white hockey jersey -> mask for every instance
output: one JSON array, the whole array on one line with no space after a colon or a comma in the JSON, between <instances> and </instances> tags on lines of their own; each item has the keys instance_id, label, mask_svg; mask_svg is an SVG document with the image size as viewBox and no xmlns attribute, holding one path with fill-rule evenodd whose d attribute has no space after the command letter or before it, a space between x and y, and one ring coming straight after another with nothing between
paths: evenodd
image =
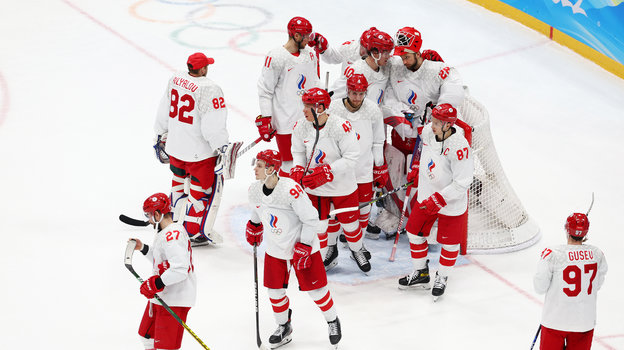
<instances>
[{"instance_id":1,"label":"white hockey jersey","mask_svg":"<svg viewBox=\"0 0 624 350\"><path fill-rule=\"evenodd\" d=\"M585 332L594 328L596 321L596 310L597 292L603 284L608 267L605 257L600 249L591 245L570 245L566 244L547 248L542 253L534 279L535 291L539 294L546 294L543 310L541 324L546 327L562 331Z\"/></svg>"},{"instance_id":2,"label":"white hockey jersey","mask_svg":"<svg viewBox=\"0 0 624 350\"><path fill-rule=\"evenodd\" d=\"M358 160L355 169L356 179L357 183L367 183L373 181L373 165L380 166L384 164L383 146L385 142L385 126L381 112L377 104L364 98L363 105L355 112L348 111L342 99L332 101L328 113L333 117L337 116L349 121L353 127L360 150Z\"/></svg>"},{"instance_id":3,"label":"white hockey jersey","mask_svg":"<svg viewBox=\"0 0 624 350\"><path fill-rule=\"evenodd\" d=\"M263 116L272 116L272 125L278 134L291 134L294 124L302 116L303 104L301 97L306 90L319 86L318 69L318 62L315 52L311 49L306 47L300 51L298 56L293 55L283 47L279 47L272 50L267 54L260 78L257 85L259 97L260 111Z\"/></svg>"},{"instance_id":4,"label":"white hockey jersey","mask_svg":"<svg viewBox=\"0 0 624 350\"><path fill-rule=\"evenodd\" d=\"M295 242L299 242L312 246L312 254L320 250L318 235L322 230L317 211L313 206L309 198L300 185L289 178L281 177L271 194L267 196L263 192L263 184L260 180L252 183L248 191L249 202L252 210L251 221L255 223L262 222L264 230L267 254L276 258L287 260L292 259Z\"/></svg>"},{"instance_id":5,"label":"white hockey jersey","mask_svg":"<svg viewBox=\"0 0 624 350\"><path fill-rule=\"evenodd\" d=\"M440 210L439 214L450 216L457 216L462 214L468 209L468 190L473 179L474 167L472 150L466 139L462 128L454 126L455 133L443 141L437 141L430 124L424 128L422 134L422 149L419 167L419 178L417 199L420 203L437 191L448 204Z\"/></svg>"},{"instance_id":6,"label":"white hockey jersey","mask_svg":"<svg viewBox=\"0 0 624 350\"><path fill-rule=\"evenodd\" d=\"M172 223L155 235L153 243L146 254L146 258L153 263L152 275L157 275L159 271L158 265L162 264L166 261L170 267L160 275L165 286L164 290L157 294L170 306L176 306L191 307L195 305L197 284L192 259L192 250L190 241L187 232L181 224L177 223ZM151 299L152 303L159 304L155 299Z\"/></svg>"},{"instance_id":7,"label":"white hockey jersey","mask_svg":"<svg viewBox=\"0 0 624 350\"><path fill-rule=\"evenodd\" d=\"M319 131L319 138L312 156L316 135L316 131L312 123L302 118L296 123L293 131L291 151L294 165L299 165L305 168L309 159L311 159L309 167L311 169L323 163L329 164L334 177L333 181L324 184L314 189L305 188L306 192L314 195L328 197L349 195L357 189L355 170L359 155L359 147L353 127L350 122L338 116L329 115L326 123Z\"/></svg>"},{"instance_id":8,"label":"white hockey jersey","mask_svg":"<svg viewBox=\"0 0 624 350\"><path fill-rule=\"evenodd\" d=\"M449 66L443 62L424 60L420 68L413 73L404 66L400 57L394 56L389 59L387 64L390 68L389 83L383 100L382 109L384 118L390 116L402 116L402 110L410 109L415 112L415 116L412 120L412 127L402 124L395 128L401 137L417 137L417 128L423 125L421 117L426 113L426 106L430 101L435 105L448 103L458 109L462 104L464 97L463 83L456 69ZM428 123L427 119L424 124Z\"/></svg>"},{"instance_id":9,"label":"white hockey jersey","mask_svg":"<svg viewBox=\"0 0 624 350\"><path fill-rule=\"evenodd\" d=\"M341 72L344 72L348 65L350 65L362 59L360 55L360 46L359 40L351 40L345 42L336 48L329 46L324 53L320 55L323 62L330 64L342 64Z\"/></svg>"},{"instance_id":10,"label":"white hockey jersey","mask_svg":"<svg viewBox=\"0 0 624 350\"><path fill-rule=\"evenodd\" d=\"M178 159L189 162L196 162L217 155L216 149L228 143L229 137L226 124L227 116L227 110L222 89L207 77L192 77L186 72L178 72L170 78L167 89L159 104L154 130L159 136L168 131L168 135L165 150L168 154Z\"/></svg>"},{"instance_id":11,"label":"white hockey jersey","mask_svg":"<svg viewBox=\"0 0 624 350\"><path fill-rule=\"evenodd\" d=\"M347 90L346 83L348 78L355 74L363 74L369 83L366 97L378 105L382 103L385 89L388 84L389 72L389 67L387 66L379 67L379 71L376 71L371 68L365 60L358 60L344 69L342 74L340 76L333 84L330 90L334 92L333 98L343 98L347 96Z\"/></svg>"}]
</instances>

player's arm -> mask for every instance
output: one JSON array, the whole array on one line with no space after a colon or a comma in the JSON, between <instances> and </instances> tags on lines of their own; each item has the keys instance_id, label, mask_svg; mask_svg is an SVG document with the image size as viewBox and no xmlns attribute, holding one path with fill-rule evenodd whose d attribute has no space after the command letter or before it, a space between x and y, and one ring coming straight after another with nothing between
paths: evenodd
<instances>
[{"instance_id":1,"label":"player's arm","mask_svg":"<svg viewBox=\"0 0 624 350\"><path fill-rule=\"evenodd\" d=\"M607 262L605 256L604 258L604 254L600 251L600 257L598 260L598 269L597 274L593 283L594 287L596 291L600 290L601 287L604 282L608 268Z\"/></svg>"},{"instance_id":2,"label":"player's arm","mask_svg":"<svg viewBox=\"0 0 624 350\"><path fill-rule=\"evenodd\" d=\"M187 239L185 233L177 230L173 230L166 232L165 237L164 249L168 264L168 268L160 274L160 277L165 286L168 286L182 281L186 279L190 270L191 259L190 254L190 246Z\"/></svg>"},{"instance_id":3,"label":"player's arm","mask_svg":"<svg viewBox=\"0 0 624 350\"><path fill-rule=\"evenodd\" d=\"M265 58L265 62L260 75L257 85L258 90L260 111L262 116L272 116L272 102L276 87L278 83L282 69L282 62L270 52Z\"/></svg>"},{"instance_id":4,"label":"player's arm","mask_svg":"<svg viewBox=\"0 0 624 350\"><path fill-rule=\"evenodd\" d=\"M461 77L456 69L452 67L443 67L438 74L438 78L441 82L440 89L440 95L438 99L438 104L448 103L454 106L458 107L462 105L465 95L463 84Z\"/></svg>"},{"instance_id":5,"label":"player's arm","mask_svg":"<svg viewBox=\"0 0 624 350\"><path fill-rule=\"evenodd\" d=\"M222 90L217 86L211 86L209 87L203 87L202 96L199 109L201 114L200 120L201 126L201 131L204 138L210 145L211 149L215 150L229 143L229 135L227 129L227 109Z\"/></svg>"},{"instance_id":6,"label":"player's arm","mask_svg":"<svg viewBox=\"0 0 624 350\"><path fill-rule=\"evenodd\" d=\"M536 293L541 294L545 294L550 286L553 274L553 272L551 264L551 260L554 253L551 249L547 248L542 252L540 260L538 263L536 272L534 276L533 282Z\"/></svg>"},{"instance_id":7,"label":"player's arm","mask_svg":"<svg viewBox=\"0 0 624 350\"><path fill-rule=\"evenodd\" d=\"M295 124L291 139L291 153L293 157L293 167L300 166L305 168L306 164L306 151L301 134L301 130L297 129L304 126L298 124L304 121L300 120Z\"/></svg>"},{"instance_id":8,"label":"player's arm","mask_svg":"<svg viewBox=\"0 0 624 350\"><path fill-rule=\"evenodd\" d=\"M168 87L161 99L157 110L157 114L154 126L154 130L157 135L162 135L168 131L168 126L170 106L171 102L169 92L169 87Z\"/></svg>"},{"instance_id":9,"label":"player's arm","mask_svg":"<svg viewBox=\"0 0 624 350\"><path fill-rule=\"evenodd\" d=\"M376 107L372 123L373 140L372 151L374 161L374 165L379 166L383 165L385 161L384 160L383 148L385 141L385 127L381 110Z\"/></svg>"},{"instance_id":10,"label":"player's arm","mask_svg":"<svg viewBox=\"0 0 624 350\"><path fill-rule=\"evenodd\" d=\"M385 89L384 96L382 103L380 106L382 113L384 124L389 125L404 139L407 137L412 137L413 131L412 123L405 118L403 111L409 109L409 106L401 102L398 98L395 92L396 91L392 84L389 82Z\"/></svg>"},{"instance_id":11,"label":"player's arm","mask_svg":"<svg viewBox=\"0 0 624 350\"><path fill-rule=\"evenodd\" d=\"M472 150L465 139L464 140L459 147L450 149L449 153L447 156L450 161L453 181L447 186L439 192L447 203L452 200L458 199L467 195L467 191L473 179L474 169Z\"/></svg>"},{"instance_id":12,"label":"player's arm","mask_svg":"<svg viewBox=\"0 0 624 350\"><path fill-rule=\"evenodd\" d=\"M339 174L347 172L350 169L354 169L357 163L357 160L359 156L359 146L350 121L344 120L341 126L342 130L340 138L337 141L341 154L340 158L330 164L333 173Z\"/></svg>"},{"instance_id":13,"label":"player's arm","mask_svg":"<svg viewBox=\"0 0 624 350\"><path fill-rule=\"evenodd\" d=\"M329 91L333 92L332 96L332 100L336 100L336 102L341 103L343 101L339 101L347 96L346 87L346 82L347 78L344 74L344 72L342 72L339 76L331 85L329 89ZM348 70L350 66L345 70L346 71Z\"/></svg>"},{"instance_id":14,"label":"player's arm","mask_svg":"<svg viewBox=\"0 0 624 350\"><path fill-rule=\"evenodd\" d=\"M315 237L321 230L320 223L317 210L313 206L308 196L297 183L290 191L290 195L292 196L291 207L302 223L300 242L311 247Z\"/></svg>"}]
</instances>

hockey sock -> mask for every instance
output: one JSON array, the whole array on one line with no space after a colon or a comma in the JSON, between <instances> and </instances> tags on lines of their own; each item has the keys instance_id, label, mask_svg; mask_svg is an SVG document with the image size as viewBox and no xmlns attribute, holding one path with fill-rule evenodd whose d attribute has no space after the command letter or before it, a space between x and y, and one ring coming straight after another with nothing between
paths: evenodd
<instances>
[{"instance_id":1,"label":"hockey sock","mask_svg":"<svg viewBox=\"0 0 624 350\"><path fill-rule=\"evenodd\" d=\"M336 245L340 230L340 224L334 219L330 219L328 225L327 231L328 237L328 245Z\"/></svg>"},{"instance_id":2,"label":"hockey sock","mask_svg":"<svg viewBox=\"0 0 624 350\"><path fill-rule=\"evenodd\" d=\"M426 238L414 234L408 231L407 232L410 244L410 249L412 260L413 265L415 270L419 270L425 268L426 264L426 259L428 251L428 244Z\"/></svg>"},{"instance_id":3,"label":"hockey sock","mask_svg":"<svg viewBox=\"0 0 624 350\"><path fill-rule=\"evenodd\" d=\"M268 293L273 310L276 322L280 325L284 324L288 321L289 299L286 294L286 289L273 289L269 288Z\"/></svg>"},{"instance_id":4,"label":"hockey sock","mask_svg":"<svg viewBox=\"0 0 624 350\"><path fill-rule=\"evenodd\" d=\"M350 223L342 224L342 227L347 241L350 249L353 251L358 251L363 247L362 238L362 231L359 224L357 220Z\"/></svg>"},{"instance_id":5,"label":"hockey sock","mask_svg":"<svg viewBox=\"0 0 624 350\"><path fill-rule=\"evenodd\" d=\"M314 290L308 292L309 296L310 295L322 312L327 322L335 320L337 316L336 308L334 306L333 300L327 286Z\"/></svg>"},{"instance_id":6,"label":"hockey sock","mask_svg":"<svg viewBox=\"0 0 624 350\"><path fill-rule=\"evenodd\" d=\"M141 336L142 337L140 337L144 347L147 350L154 350L154 340L153 338L149 339Z\"/></svg>"},{"instance_id":7,"label":"hockey sock","mask_svg":"<svg viewBox=\"0 0 624 350\"><path fill-rule=\"evenodd\" d=\"M368 225L369 217L371 208L370 205L368 205L360 209L359 213L360 213L359 217L360 229L365 230ZM360 205L362 204L364 203L360 203Z\"/></svg>"},{"instance_id":8,"label":"hockey sock","mask_svg":"<svg viewBox=\"0 0 624 350\"><path fill-rule=\"evenodd\" d=\"M439 261L440 263L440 267L437 274L444 276L448 276L451 269L455 264L456 260L458 256L460 245L458 244L452 245L448 245L444 244L446 245L442 245L440 257Z\"/></svg>"}]
</instances>

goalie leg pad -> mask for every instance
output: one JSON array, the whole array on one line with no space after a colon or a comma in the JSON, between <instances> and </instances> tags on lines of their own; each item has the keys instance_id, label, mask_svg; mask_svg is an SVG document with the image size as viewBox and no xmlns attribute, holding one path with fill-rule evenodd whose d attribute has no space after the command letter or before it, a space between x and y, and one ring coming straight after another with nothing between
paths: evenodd
<instances>
[{"instance_id":1,"label":"goalie leg pad","mask_svg":"<svg viewBox=\"0 0 624 350\"><path fill-rule=\"evenodd\" d=\"M190 236L195 236L199 234L206 237L214 243L222 243L222 237L212 230L218 211L221 199L222 189L223 177L219 176L214 182L213 187L205 191L203 197L198 201L193 198L193 185L191 185L191 195L189 199L194 204L190 206L184 221L184 226Z\"/></svg>"},{"instance_id":2,"label":"goalie leg pad","mask_svg":"<svg viewBox=\"0 0 624 350\"><path fill-rule=\"evenodd\" d=\"M170 200L174 217L173 218L174 221L178 221L181 217L181 213L186 212L187 196L184 191L185 183L186 178L176 175L174 172L172 180L172 187L170 196Z\"/></svg>"}]
</instances>

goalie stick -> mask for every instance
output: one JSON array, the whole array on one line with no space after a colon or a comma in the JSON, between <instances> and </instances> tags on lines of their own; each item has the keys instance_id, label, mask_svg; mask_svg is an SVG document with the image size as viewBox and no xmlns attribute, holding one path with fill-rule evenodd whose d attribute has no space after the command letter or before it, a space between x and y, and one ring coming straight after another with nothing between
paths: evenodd
<instances>
[{"instance_id":1,"label":"goalie stick","mask_svg":"<svg viewBox=\"0 0 624 350\"><path fill-rule=\"evenodd\" d=\"M205 350L210 350L208 346L200 339L170 307L155 293L154 297L176 320L176 321L186 329ZM132 259L133 255L136 245L136 241L132 239L128 241L125 253L124 259L124 263L126 267L134 276L141 284L145 281L137 274L132 265Z\"/></svg>"}]
</instances>

